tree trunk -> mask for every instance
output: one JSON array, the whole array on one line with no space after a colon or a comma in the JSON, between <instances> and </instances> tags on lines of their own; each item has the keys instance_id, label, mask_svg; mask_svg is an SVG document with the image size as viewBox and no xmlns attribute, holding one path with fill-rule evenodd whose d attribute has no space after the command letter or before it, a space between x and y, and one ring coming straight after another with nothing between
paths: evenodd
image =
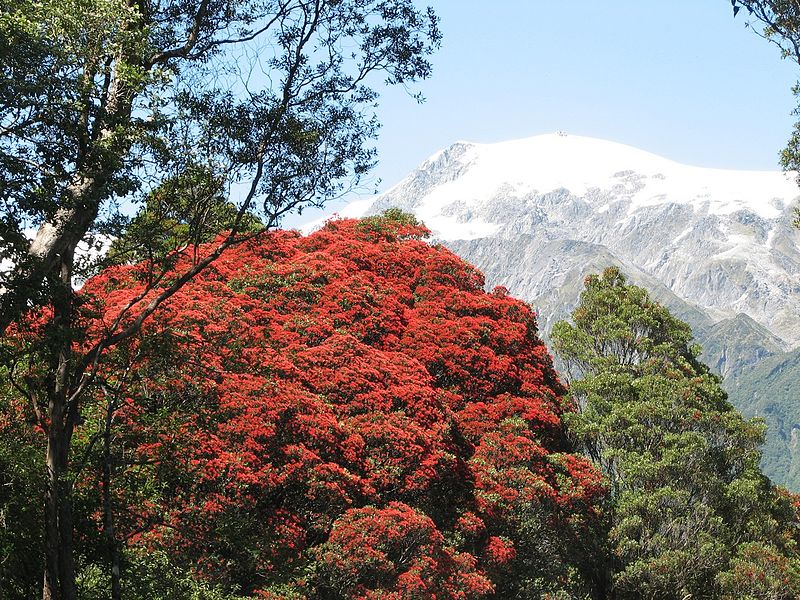
<instances>
[{"instance_id":1,"label":"tree trunk","mask_svg":"<svg viewBox=\"0 0 800 600\"><path fill-rule=\"evenodd\" d=\"M57 465L59 461L56 455L58 444L51 425L46 453L47 485L45 493L45 566L43 588L43 600L57 600L60 596L60 590L58 568L59 541L58 520L58 475L59 469Z\"/></svg>"},{"instance_id":2,"label":"tree trunk","mask_svg":"<svg viewBox=\"0 0 800 600\"><path fill-rule=\"evenodd\" d=\"M52 217L41 224L27 252L27 257L16 265L10 280L0 294L0 335L28 309L30 300L42 286L44 280L58 281L63 285L71 287L71 282L63 282L63 271L66 267L71 278L74 251L97 217L99 209L99 198L106 181L104 177L90 177L78 172L67 189L72 201L68 207L59 208Z\"/></svg>"},{"instance_id":3,"label":"tree trunk","mask_svg":"<svg viewBox=\"0 0 800 600\"><path fill-rule=\"evenodd\" d=\"M113 398L109 395L103 436L104 444L102 486L104 521L104 532L108 549L111 569L111 600L122 600L119 546L116 537L111 487L112 479L111 448L112 439L111 434L112 419L115 407Z\"/></svg>"},{"instance_id":4,"label":"tree trunk","mask_svg":"<svg viewBox=\"0 0 800 600\"><path fill-rule=\"evenodd\" d=\"M73 295L71 282L74 246L61 255L59 273L60 285L53 295L53 320L55 336L52 347L52 365L53 379L48 391L48 442L46 460L48 474L45 501L45 564L43 600L76 600L76 582L73 545L72 484L69 477L69 451L77 406L67 406L70 378L70 363L72 356L72 336L71 332Z\"/></svg>"},{"instance_id":5,"label":"tree trunk","mask_svg":"<svg viewBox=\"0 0 800 600\"><path fill-rule=\"evenodd\" d=\"M120 169L120 164L129 151L131 140L119 135L119 128L129 128L136 89L126 84L126 80L115 71L110 81L103 118L96 123L98 137L82 150L66 190L70 201L63 204L40 226L27 252L27 257L15 266L13 275L0 294L0 335L27 310L29 303L44 281L63 274L58 272L69 262L68 269L71 276L75 248L96 221L102 201L109 197L108 183ZM117 57L115 70L120 64L141 65L141 57L122 54ZM131 28L144 27L145 23L138 19L126 25ZM107 145L114 136L123 139L113 143L113 149ZM137 2L132 1L127 4L133 8L141 8ZM93 137L88 130L84 133L87 140ZM90 103L87 114L96 108Z\"/></svg>"},{"instance_id":6,"label":"tree trunk","mask_svg":"<svg viewBox=\"0 0 800 600\"><path fill-rule=\"evenodd\" d=\"M55 427L51 426L46 456L48 472L48 478L45 505L45 554L46 558L44 578L43 600L76 600L76 582L74 562L72 508L71 496L72 486L67 475L67 447L64 426Z\"/></svg>"}]
</instances>

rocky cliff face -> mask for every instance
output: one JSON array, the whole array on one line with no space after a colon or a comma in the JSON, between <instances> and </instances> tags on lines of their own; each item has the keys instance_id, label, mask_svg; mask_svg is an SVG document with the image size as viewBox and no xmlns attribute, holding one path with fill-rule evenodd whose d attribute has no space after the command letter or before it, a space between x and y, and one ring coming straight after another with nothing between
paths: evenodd
<instances>
[{"instance_id":1,"label":"rocky cliff face","mask_svg":"<svg viewBox=\"0 0 800 600\"><path fill-rule=\"evenodd\" d=\"M689 167L626 146L588 138L555 134L491 145L458 143L434 156L368 207L370 214L394 206L417 214L434 232L437 237L486 270L491 283L501 281L517 294L536 304L566 282L571 271L588 263L617 263L661 283L678 298L704 312L713 323L745 313L779 339L785 350L800 346L800 233L791 227L791 211L800 192L791 177L779 172L729 171ZM493 259L503 268L491 268Z\"/></svg>"},{"instance_id":2,"label":"rocky cliff face","mask_svg":"<svg viewBox=\"0 0 800 600\"><path fill-rule=\"evenodd\" d=\"M731 171L690 167L620 144L569 135L555 134L496 144L457 143L430 158L397 185L371 202L362 202L341 212L346 216L373 214L394 206L415 214L431 228L435 237L485 273L488 286L502 285L537 308L545 337L554 322L566 316L577 301L584 275L614 264L692 326L705 351L704 360L731 381L764 360L800 348L800 232L791 227L792 211L800 192L792 176L777 172Z\"/></svg>"}]
</instances>

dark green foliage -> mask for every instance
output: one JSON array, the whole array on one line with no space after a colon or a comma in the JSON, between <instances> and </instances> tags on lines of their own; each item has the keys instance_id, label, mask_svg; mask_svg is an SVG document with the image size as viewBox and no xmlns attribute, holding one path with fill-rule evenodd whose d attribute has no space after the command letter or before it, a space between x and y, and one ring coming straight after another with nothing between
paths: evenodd
<instances>
[{"instance_id":1,"label":"dark green foliage","mask_svg":"<svg viewBox=\"0 0 800 600\"><path fill-rule=\"evenodd\" d=\"M10 388L6 386L0 386L0 598L11 600L26 600L41 594L41 569L40 558L43 548L41 535L42 513L40 505L30 499L39 497L45 484L44 475L39 467L41 452L39 435L30 431L25 412L14 405Z\"/></svg>"},{"instance_id":2,"label":"dark green foliage","mask_svg":"<svg viewBox=\"0 0 800 600\"><path fill-rule=\"evenodd\" d=\"M800 375L800 349L766 358L754 366L744 370L726 382L733 403L746 415L762 415L770 431L763 449L762 467L765 473L777 483L795 492L800 491L800 390L798 386Z\"/></svg>"},{"instance_id":3,"label":"dark green foliage","mask_svg":"<svg viewBox=\"0 0 800 600\"><path fill-rule=\"evenodd\" d=\"M166 553L158 551L126 550L123 579L124 598L131 600L245 600L246 596L231 593L198 578L191 572L183 569L174 563ZM107 600L110 583L107 571L98 564L90 564L82 572L79 580L80 600Z\"/></svg>"},{"instance_id":4,"label":"dark green foliage","mask_svg":"<svg viewBox=\"0 0 800 600\"><path fill-rule=\"evenodd\" d=\"M238 208L224 197L224 180L214 175L207 167L189 166L181 173L169 179L148 195L142 208L126 227L124 234L111 244L105 262L112 264L139 262L143 260L162 261L170 254L189 248L195 249L201 244L210 241L221 232L236 230L242 233L255 232L263 229L264 225L256 216L245 212L240 218Z\"/></svg>"},{"instance_id":5,"label":"dark green foliage","mask_svg":"<svg viewBox=\"0 0 800 600\"><path fill-rule=\"evenodd\" d=\"M379 237L385 236L394 237L400 229L410 227L415 228L422 225L418 219L412 214L397 208L390 208L378 215L369 216L359 220L358 224L358 228L365 232L370 232Z\"/></svg>"},{"instance_id":6,"label":"dark green foliage","mask_svg":"<svg viewBox=\"0 0 800 600\"><path fill-rule=\"evenodd\" d=\"M730 581L739 564L731 561L744 543L763 543L775 548L791 571L798 566L794 542L788 538L795 517L790 502L777 493L758 468L764 425L758 420L745 421L730 405L717 377L697 359L700 348L693 344L691 329L650 298L645 290L627 284L624 276L614 267L588 277L579 305L572 314L572 323L558 322L553 329L554 348L567 367L572 397L580 410L567 421L575 440L602 468L611 486L609 511L608 558L616 598L655 598L720 597L722 581Z\"/></svg>"},{"instance_id":7,"label":"dark green foliage","mask_svg":"<svg viewBox=\"0 0 800 600\"><path fill-rule=\"evenodd\" d=\"M800 584L800 565L797 560L789 559L778 549L770 544L754 543L741 544L731 562L729 571L722 574L719 579L722 598L726 600L796 600Z\"/></svg>"}]
</instances>

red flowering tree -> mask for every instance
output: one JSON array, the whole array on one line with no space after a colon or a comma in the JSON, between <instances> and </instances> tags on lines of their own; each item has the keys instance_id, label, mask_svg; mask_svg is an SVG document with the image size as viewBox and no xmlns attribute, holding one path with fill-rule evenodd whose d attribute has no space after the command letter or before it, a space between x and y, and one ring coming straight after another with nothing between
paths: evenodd
<instances>
[{"instance_id":1,"label":"red flowering tree","mask_svg":"<svg viewBox=\"0 0 800 600\"><path fill-rule=\"evenodd\" d=\"M408 598L472 598L486 596L494 590L490 580L476 568L477 558L467 553L460 553L445 545L443 536L431 518L402 503L390 502L388 506L381 509L370 507L349 510L337 520L327 541L317 549L320 593L338 598L380 599L397 600Z\"/></svg>"},{"instance_id":2,"label":"red flowering tree","mask_svg":"<svg viewBox=\"0 0 800 600\"><path fill-rule=\"evenodd\" d=\"M280 231L229 252L172 297L167 307L144 325L141 335L110 353L101 398L77 435L102 474L100 488L86 471L82 485L87 499L97 495L96 528L114 532L114 542L123 553L167 551L173 563L236 593L274 598L537 598L559 593L590 594L591 564L588 548L603 491L599 473L568 447L560 419L567 406L549 355L537 335L535 314L501 288L486 294L482 275L442 247L424 242L427 231L408 216L396 213L360 220L335 220L310 236ZM103 330L145 287L140 266L121 266L88 281L84 291L89 339ZM110 432L107 445L93 443L94 431Z\"/></svg>"}]
</instances>

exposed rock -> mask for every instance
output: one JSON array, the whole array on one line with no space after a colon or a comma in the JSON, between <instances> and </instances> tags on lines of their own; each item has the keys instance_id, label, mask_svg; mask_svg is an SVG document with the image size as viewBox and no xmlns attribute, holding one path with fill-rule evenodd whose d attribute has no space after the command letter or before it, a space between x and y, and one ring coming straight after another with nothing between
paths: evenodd
<instances>
[{"instance_id":1,"label":"exposed rock","mask_svg":"<svg viewBox=\"0 0 800 600\"><path fill-rule=\"evenodd\" d=\"M750 414L765 416L771 427L768 433L769 473L775 479L800 487L800 450L788 446L800 413L785 403L799 402L787 391L771 402L768 390L752 377L785 386L800 374L800 366L791 350L800 348L800 233L790 225L799 192L793 174L708 169L686 166L624 145L588 138L555 134L496 144L457 143L433 156L397 185L374 200L341 211L345 215L375 214L393 206L414 213L430 227L435 237L485 273L488 287L502 285L537 308L544 337L556 320L566 317L577 302L585 275L614 264L691 326L705 350L703 359L725 377L735 403ZM763 364L782 365L779 379L763 370Z\"/></svg>"}]
</instances>

